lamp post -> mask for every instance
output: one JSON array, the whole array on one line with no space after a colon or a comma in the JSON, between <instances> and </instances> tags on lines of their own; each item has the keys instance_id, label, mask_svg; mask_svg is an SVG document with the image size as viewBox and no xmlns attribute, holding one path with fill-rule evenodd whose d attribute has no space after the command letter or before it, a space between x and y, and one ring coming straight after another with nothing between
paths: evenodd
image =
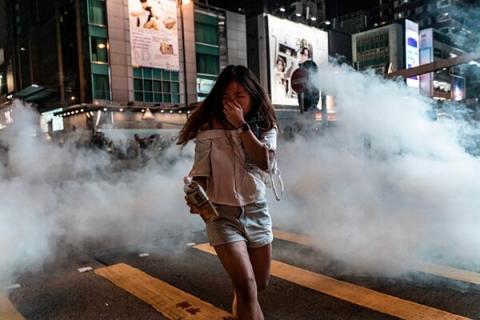
<instances>
[{"instance_id":1,"label":"lamp post","mask_svg":"<svg viewBox=\"0 0 480 320\"><path fill-rule=\"evenodd\" d=\"M180 12L181 25L182 33L182 42L183 62L184 83L185 101L185 106L188 107L188 99L187 80L186 62L185 33L184 21L183 10L183 6L186 5L190 4L190 0L179 0Z\"/></svg>"}]
</instances>

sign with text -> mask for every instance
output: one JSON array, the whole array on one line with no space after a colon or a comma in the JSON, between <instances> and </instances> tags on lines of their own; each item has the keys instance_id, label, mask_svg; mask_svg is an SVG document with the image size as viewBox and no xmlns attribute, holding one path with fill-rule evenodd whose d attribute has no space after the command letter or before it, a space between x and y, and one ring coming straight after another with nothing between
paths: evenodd
<instances>
[{"instance_id":1,"label":"sign with text","mask_svg":"<svg viewBox=\"0 0 480 320\"><path fill-rule=\"evenodd\" d=\"M132 64L135 67L148 67L179 71L179 54L177 24L177 4L175 0L149 0L145 1L135 0L129 0L130 42L131 46Z\"/></svg>"}]
</instances>

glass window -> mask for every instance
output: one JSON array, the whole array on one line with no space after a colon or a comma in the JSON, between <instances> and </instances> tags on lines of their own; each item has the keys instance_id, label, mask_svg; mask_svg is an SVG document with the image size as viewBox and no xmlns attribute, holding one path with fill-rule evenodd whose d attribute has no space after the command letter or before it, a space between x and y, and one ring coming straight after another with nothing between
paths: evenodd
<instances>
[{"instance_id":1,"label":"glass window","mask_svg":"<svg viewBox=\"0 0 480 320\"><path fill-rule=\"evenodd\" d=\"M163 90L163 92L168 93L170 93L171 88L170 87L170 82L165 81L164 80L162 84Z\"/></svg>"},{"instance_id":2,"label":"glass window","mask_svg":"<svg viewBox=\"0 0 480 320\"><path fill-rule=\"evenodd\" d=\"M178 72L160 69L139 67L141 68L133 68L134 80L134 92L135 101L153 102L158 103L164 102L169 103L179 103L180 99L179 90L180 85L178 80L179 76ZM169 80L173 78L173 82Z\"/></svg>"},{"instance_id":3,"label":"glass window","mask_svg":"<svg viewBox=\"0 0 480 320\"><path fill-rule=\"evenodd\" d=\"M153 91L157 92L161 92L161 82L159 81L154 81L153 84Z\"/></svg>"},{"instance_id":4,"label":"glass window","mask_svg":"<svg viewBox=\"0 0 480 320\"><path fill-rule=\"evenodd\" d=\"M153 93L149 92L145 92L145 101L148 102L153 102Z\"/></svg>"},{"instance_id":5,"label":"glass window","mask_svg":"<svg viewBox=\"0 0 480 320\"><path fill-rule=\"evenodd\" d=\"M90 0L88 1L89 9L89 22L93 24L106 25L106 1L104 0Z\"/></svg>"},{"instance_id":6,"label":"glass window","mask_svg":"<svg viewBox=\"0 0 480 320\"><path fill-rule=\"evenodd\" d=\"M143 90L143 84L141 79L134 79L134 90L139 91Z\"/></svg>"},{"instance_id":7,"label":"glass window","mask_svg":"<svg viewBox=\"0 0 480 320\"><path fill-rule=\"evenodd\" d=\"M143 77L146 79L152 79L152 69L150 68L144 68L143 71Z\"/></svg>"},{"instance_id":8,"label":"glass window","mask_svg":"<svg viewBox=\"0 0 480 320\"><path fill-rule=\"evenodd\" d=\"M159 69L153 69L153 78L156 79L160 80L161 78L161 70Z\"/></svg>"},{"instance_id":9,"label":"glass window","mask_svg":"<svg viewBox=\"0 0 480 320\"><path fill-rule=\"evenodd\" d=\"M110 93L109 80L108 76L104 75L100 75L94 74L92 75L93 97L95 99L111 100L110 99Z\"/></svg>"},{"instance_id":10,"label":"glass window","mask_svg":"<svg viewBox=\"0 0 480 320\"><path fill-rule=\"evenodd\" d=\"M142 73L142 69L140 68L134 68L133 71L134 77L138 78L142 78L143 77Z\"/></svg>"},{"instance_id":11,"label":"glass window","mask_svg":"<svg viewBox=\"0 0 480 320\"><path fill-rule=\"evenodd\" d=\"M172 92L175 93L179 93L179 83L175 82L173 82L172 85Z\"/></svg>"},{"instance_id":12,"label":"glass window","mask_svg":"<svg viewBox=\"0 0 480 320\"><path fill-rule=\"evenodd\" d=\"M162 79L165 80L170 80L170 71L164 70L162 70Z\"/></svg>"},{"instance_id":13,"label":"glass window","mask_svg":"<svg viewBox=\"0 0 480 320\"><path fill-rule=\"evenodd\" d=\"M450 1L448 0L441 0L437 1L437 8L444 8L449 6L450 5Z\"/></svg>"},{"instance_id":14,"label":"glass window","mask_svg":"<svg viewBox=\"0 0 480 320\"><path fill-rule=\"evenodd\" d=\"M143 92L139 91L135 91L134 96L135 101L141 101L145 100L143 98Z\"/></svg>"},{"instance_id":15,"label":"glass window","mask_svg":"<svg viewBox=\"0 0 480 320\"><path fill-rule=\"evenodd\" d=\"M218 28L215 26L205 24L201 23L195 23L195 41L197 42L214 45L219 45L219 37Z\"/></svg>"},{"instance_id":16,"label":"glass window","mask_svg":"<svg viewBox=\"0 0 480 320\"><path fill-rule=\"evenodd\" d=\"M200 73L214 75L218 75L219 73L219 58L218 56L203 54L197 53L197 72Z\"/></svg>"},{"instance_id":17,"label":"glass window","mask_svg":"<svg viewBox=\"0 0 480 320\"><path fill-rule=\"evenodd\" d=\"M144 89L145 91L149 91L151 92L153 87L152 85L152 81L150 80L144 80Z\"/></svg>"},{"instance_id":18,"label":"glass window","mask_svg":"<svg viewBox=\"0 0 480 320\"><path fill-rule=\"evenodd\" d=\"M91 37L91 61L94 62L103 62L108 63L107 44L107 40L102 38L95 37Z\"/></svg>"}]
</instances>

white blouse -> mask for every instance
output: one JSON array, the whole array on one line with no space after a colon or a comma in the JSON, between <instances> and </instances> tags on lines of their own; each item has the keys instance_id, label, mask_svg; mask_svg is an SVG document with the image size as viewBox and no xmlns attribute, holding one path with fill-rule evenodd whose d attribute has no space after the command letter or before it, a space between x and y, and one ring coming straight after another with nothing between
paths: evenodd
<instances>
[{"instance_id":1,"label":"white blouse","mask_svg":"<svg viewBox=\"0 0 480 320\"><path fill-rule=\"evenodd\" d=\"M263 171L251 162L246 155L243 149L239 135L235 130L212 129L210 130L200 131L197 135L195 142L195 158L194 163L189 175L193 177L207 177L207 193L211 201L216 204L236 206L242 206L265 200L265 184L262 178ZM275 129L260 133L260 139L266 146L268 150L275 151L277 143L277 130Z\"/></svg>"}]
</instances>

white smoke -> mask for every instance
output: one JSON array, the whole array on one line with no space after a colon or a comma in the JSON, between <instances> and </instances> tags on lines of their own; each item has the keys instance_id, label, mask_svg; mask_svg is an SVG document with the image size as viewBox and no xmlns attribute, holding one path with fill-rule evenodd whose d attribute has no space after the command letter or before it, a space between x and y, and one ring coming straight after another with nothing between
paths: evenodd
<instances>
[{"instance_id":1,"label":"white smoke","mask_svg":"<svg viewBox=\"0 0 480 320\"><path fill-rule=\"evenodd\" d=\"M287 189L287 197L280 202L270 201L274 224L279 228L296 230L311 235L322 252L351 266L351 272L377 272L395 274L414 269L417 263L439 258L465 265L480 264L480 255L476 249L480 244L480 217L477 213L480 203L480 186L476 174L480 170L479 160L466 152L460 141L465 141L465 134L474 129L468 122L453 118L430 119L431 102L396 82L388 82L373 75L357 73L345 67L321 67L318 83L327 93L336 96L338 124L324 133L279 144L279 159ZM189 215L183 199L182 179L192 164L192 144L182 151L175 147L168 149L160 163L154 162L136 171L124 170L104 152L77 150L72 143L61 147L34 137L37 116L26 108L17 105L14 125L0 132L0 144L8 145L8 165L0 168L0 248L2 252L0 263L0 284L7 284L24 271L38 268L47 259L54 256L60 245L66 244L79 248L87 241L101 242L104 246L169 249L186 242L190 231L202 227L201 219Z\"/></svg>"},{"instance_id":2,"label":"white smoke","mask_svg":"<svg viewBox=\"0 0 480 320\"><path fill-rule=\"evenodd\" d=\"M88 242L94 242L105 248L131 247L140 250L165 250L177 248L187 242L191 231L198 228L202 221L197 217L191 217L183 200L182 179L191 165L192 147L181 152L175 147L167 151L169 161L161 164L153 163L135 171L125 169L105 152L76 148L74 141L68 142L62 147L55 143L45 142L36 132L38 115L16 101L14 116L15 124L0 132L0 143L8 148L8 165L0 170L0 248L2 252L0 263L0 287L14 281L14 277L25 271L39 268L45 260L55 257L57 249L64 249L65 245L79 249Z\"/></svg>"},{"instance_id":3,"label":"white smoke","mask_svg":"<svg viewBox=\"0 0 480 320\"><path fill-rule=\"evenodd\" d=\"M456 264L480 264L480 255L476 249L480 244L480 218L478 214L480 185L477 174L480 170L480 161L466 152L460 141L475 128L466 121L444 118L434 121L431 117L432 103L400 82L387 81L372 74L355 72L347 67L324 66L319 69L318 85L336 98L338 123L321 135L298 139L280 147L279 157L288 191L287 199L282 203L272 203L272 214L278 227L302 231L312 236L318 249L350 265L353 272L376 272L396 274L411 270L419 263L432 261L434 256Z\"/></svg>"}]
</instances>

